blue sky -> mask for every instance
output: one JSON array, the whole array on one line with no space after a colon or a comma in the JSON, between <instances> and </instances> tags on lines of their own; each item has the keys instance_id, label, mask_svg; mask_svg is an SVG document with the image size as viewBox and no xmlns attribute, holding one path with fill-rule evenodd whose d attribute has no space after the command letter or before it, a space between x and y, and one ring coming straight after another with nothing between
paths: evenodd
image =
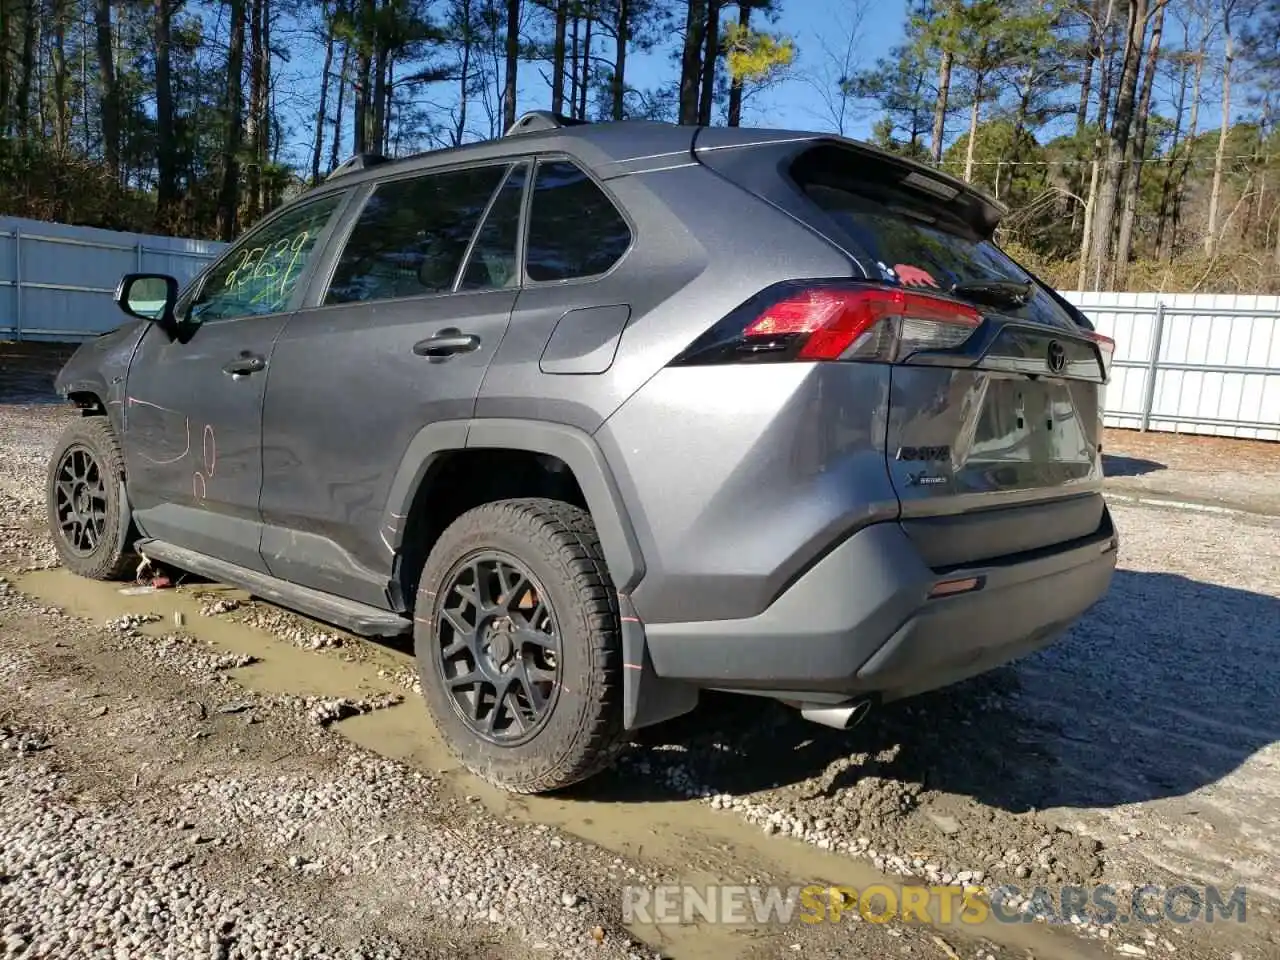
<instances>
[{"instance_id":1,"label":"blue sky","mask_svg":"<svg viewBox=\"0 0 1280 960\"><path fill-rule=\"evenodd\" d=\"M756 26L792 36L799 54L790 78L753 96L745 108L744 123L790 127L832 126L817 88L834 86L839 64L848 50L847 40L851 31L854 35L854 69L869 67L902 39L905 23L905 0L782 0L780 16L770 25L757 15ZM652 53L634 55L628 64L628 84L640 88L656 86L678 74L678 66L670 61L670 48ZM860 115L851 119L845 133L859 137L869 136L876 113L864 105ZM736 10L730 9L727 14L736 18Z\"/></svg>"},{"instance_id":2,"label":"blue sky","mask_svg":"<svg viewBox=\"0 0 1280 960\"><path fill-rule=\"evenodd\" d=\"M744 105L743 123L749 125L831 130L839 127L822 93L834 91L847 59L850 70L866 69L901 40L904 30L905 0L780 0L780 14L772 22L757 13L754 26L792 37L798 56L786 78L772 87L751 93ZM290 121L284 154L296 165L309 163L322 50L313 30L302 27L293 59L282 71L300 83L281 108ZM627 83L629 87L655 89L678 78L680 36L674 32L667 45L649 52L629 51ZM521 62L517 110L548 108L547 64ZM431 110L436 120L448 123L448 113L456 103L456 88L447 83L421 90L413 99ZM845 135L867 138L878 113L872 103L853 104L844 119ZM471 138L484 135L485 124L479 104L471 105ZM349 154L351 133L349 100L344 111L344 158ZM682 3L676 3L679 31L683 31ZM595 51L608 60L613 51L601 45ZM424 149L428 144L405 144L402 149ZM726 12L736 18L736 7Z\"/></svg>"}]
</instances>

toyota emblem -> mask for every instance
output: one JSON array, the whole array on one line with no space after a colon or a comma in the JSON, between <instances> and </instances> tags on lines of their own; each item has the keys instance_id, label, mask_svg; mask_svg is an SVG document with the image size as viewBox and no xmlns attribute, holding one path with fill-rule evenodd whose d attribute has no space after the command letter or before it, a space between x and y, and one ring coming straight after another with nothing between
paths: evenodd
<instances>
[{"instance_id":1,"label":"toyota emblem","mask_svg":"<svg viewBox=\"0 0 1280 960\"><path fill-rule=\"evenodd\" d=\"M1055 374L1059 374L1065 369L1067 361L1065 346L1059 341L1053 340L1049 342L1047 349L1047 359L1049 370Z\"/></svg>"}]
</instances>

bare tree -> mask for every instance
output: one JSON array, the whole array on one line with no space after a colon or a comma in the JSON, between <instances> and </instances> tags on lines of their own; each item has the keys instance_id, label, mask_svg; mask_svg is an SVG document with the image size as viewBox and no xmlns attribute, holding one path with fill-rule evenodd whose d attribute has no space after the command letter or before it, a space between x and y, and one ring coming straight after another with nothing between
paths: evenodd
<instances>
[{"instance_id":1,"label":"bare tree","mask_svg":"<svg viewBox=\"0 0 1280 960\"><path fill-rule=\"evenodd\" d=\"M809 110L812 116L841 135L846 135L854 121L865 116L868 110L861 105L853 81L860 63L859 49L862 39L863 23L868 7L868 0L851 0L828 8L821 20L829 27L810 41L818 51L813 66L801 70L797 77L814 92L818 106Z\"/></svg>"}]
</instances>

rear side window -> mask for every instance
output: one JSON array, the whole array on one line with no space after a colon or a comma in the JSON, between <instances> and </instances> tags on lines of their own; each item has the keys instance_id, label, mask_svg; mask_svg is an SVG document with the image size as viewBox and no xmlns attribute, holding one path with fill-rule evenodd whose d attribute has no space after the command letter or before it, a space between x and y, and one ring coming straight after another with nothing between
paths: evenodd
<instances>
[{"instance_id":1,"label":"rear side window","mask_svg":"<svg viewBox=\"0 0 1280 960\"><path fill-rule=\"evenodd\" d=\"M556 281L599 275L611 268L631 245L631 233L626 221L604 192L578 166L566 161L539 162L536 172L526 251L526 271L532 281Z\"/></svg>"},{"instance_id":2,"label":"rear side window","mask_svg":"<svg viewBox=\"0 0 1280 960\"><path fill-rule=\"evenodd\" d=\"M478 234L464 274L460 289L470 290L507 287L518 285L519 277L517 250L523 194L529 171L528 164L522 164L512 170L503 183Z\"/></svg>"},{"instance_id":3,"label":"rear side window","mask_svg":"<svg viewBox=\"0 0 1280 960\"><path fill-rule=\"evenodd\" d=\"M507 170L507 166L494 165L380 183L370 197L347 239L324 301L331 304L402 298L451 290L471 239L489 201Z\"/></svg>"},{"instance_id":4,"label":"rear side window","mask_svg":"<svg viewBox=\"0 0 1280 960\"><path fill-rule=\"evenodd\" d=\"M810 200L829 215L856 251L871 261L863 265L880 270L885 281L947 293L959 282L1000 280L1035 281L992 242L968 229L942 201L896 187L874 174L864 181L850 174L833 176L829 168L825 174L811 181L793 171L798 183ZM1031 297L1024 306L980 307L1058 327L1075 325L1069 313L1036 283Z\"/></svg>"}]
</instances>

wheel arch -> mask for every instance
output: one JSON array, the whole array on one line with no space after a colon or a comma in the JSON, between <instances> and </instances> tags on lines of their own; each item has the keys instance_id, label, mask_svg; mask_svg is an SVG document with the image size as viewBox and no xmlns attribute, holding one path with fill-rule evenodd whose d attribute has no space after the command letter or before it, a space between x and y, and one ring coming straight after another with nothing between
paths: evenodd
<instances>
[{"instance_id":1,"label":"wheel arch","mask_svg":"<svg viewBox=\"0 0 1280 960\"><path fill-rule=\"evenodd\" d=\"M644 574L644 564L637 540L609 466L594 439L583 431L565 425L515 419L481 419L468 421L444 421L427 425L414 436L401 460L391 486L382 521L394 549L401 547L419 491L432 480L432 472L450 455L465 451L502 450L544 455L558 459L568 468L596 525L616 591L627 594Z\"/></svg>"}]
</instances>

